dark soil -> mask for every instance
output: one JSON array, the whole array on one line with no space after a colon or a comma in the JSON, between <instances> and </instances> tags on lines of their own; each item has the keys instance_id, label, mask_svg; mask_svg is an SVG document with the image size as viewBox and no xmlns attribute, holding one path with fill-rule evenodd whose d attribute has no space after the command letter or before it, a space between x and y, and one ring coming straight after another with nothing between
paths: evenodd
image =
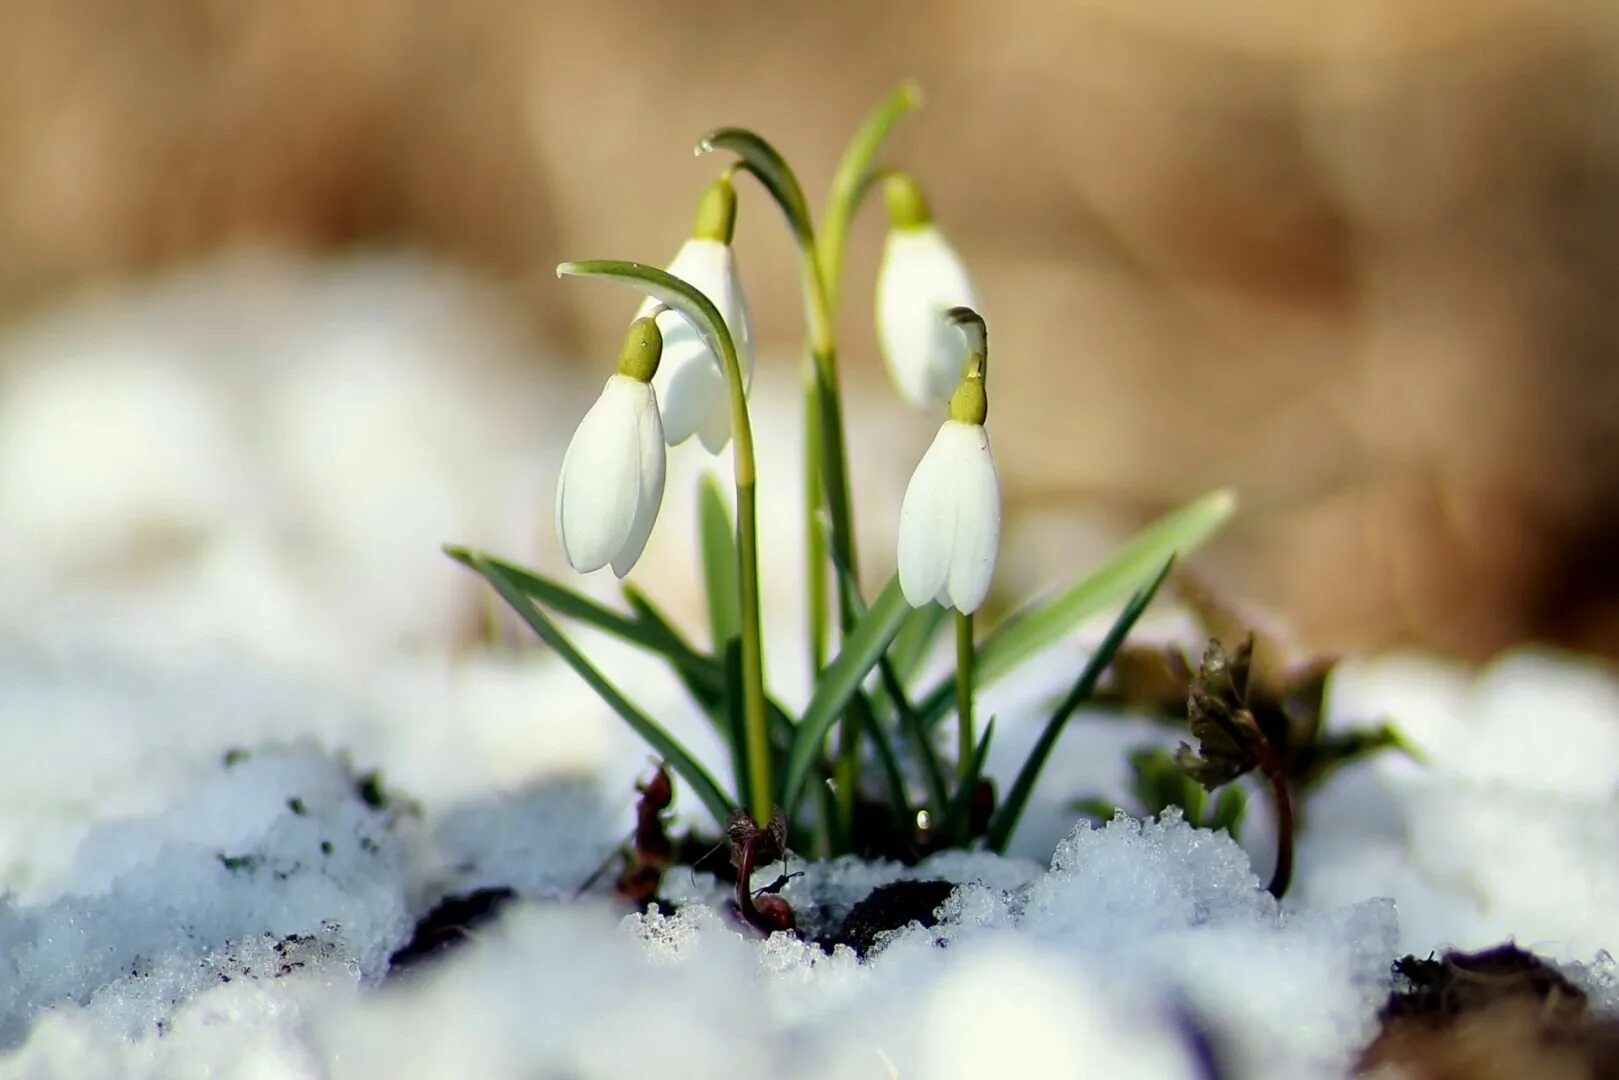
<instances>
[{"instance_id":1,"label":"dark soil","mask_svg":"<svg viewBox=\"0 0 1619 1080\"><path fill-rule=\"evenodd\" d=\"M396 975L466 942L476 928L494 919L506 905L516 899L517 893L508 886L477 889L470 893L445 898L417 923L410 941L390 957L389 977Z\"/></svg>"},{"instance_id":2,"label":"dark soil","mask_svg":"<svg viewBox=\"0 0 1619 1080\"><path fill-rule=\"evenodd\" d=\"M916 922L930 928L938 923L937 910L948 898L956 885L946 881L919 881L903 880L880 886L853 907L836 932L820 940L819 944L828 951L838 945L847 945L863 958L875 947L881 935Z\"/></svg>"},{"instance_id":3,"label":"dark soil","mask_svg":"<svg viewBox=\"0 0 1619 1080\"><path fill-rule=\"evenodd\" d=\"M1394 964L1397 985L1380 1014L1381 1032L1361 1056L1361 1072L1394 1065L1418 1080L1490 1080L1525 1077L1541 1080L1619 1080L1619 1021L1591 1017L1585 993L1540 958L1509 944L1476 953L1448 952L1437 958L1405 957Z\"/></svg>"}]
</instances>

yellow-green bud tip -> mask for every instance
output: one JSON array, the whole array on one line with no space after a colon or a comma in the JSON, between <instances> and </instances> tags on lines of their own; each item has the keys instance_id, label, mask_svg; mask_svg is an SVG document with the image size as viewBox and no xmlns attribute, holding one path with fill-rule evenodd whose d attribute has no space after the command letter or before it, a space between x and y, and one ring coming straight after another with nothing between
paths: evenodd
<instances>
[{"instance_id":1,"label":"yellow-green bud tip","mask_svg":"<svg viewBox=\"0 0 1619 1080\"><path fill-rule=\"evenodd\" d=\"M914 229L931 224L932 216L928 203L918 183L908 174L897 170L889 173L884 183L884 198L891 227L898 229Z\"/></svg>"},{"instance_id":2,"label":"yellow-green bud tip","mask_svg":"<svg viewBox=\"0 0 1619 1080\"><path fill-rule=\"evenodd\" d=\"M959 422L983 426L987 417L987 398L983 378L977 374L972 374L962 380L953 394L949 406L950 419Z\"/></svg>"},{"instance_id":3,"label":"yellow-green bud tip","mask_svg":"<svg viewBox=\"0 0 1619 1080\"><path fill-rule=\"evenodd\" d=\"M620 353L617 369L618 373L644 382L650 382L655 374L661 357L663 338L654 318L639 318L631 324Z\"/></svg>"},{"instance_id":4,"label":"yellow-green bud tip","mask_svg":"<svg viewBox=\"0 0 1619 1080\"><path fill-rule=\"evenodd\" d=\"M710 184L701 198L692 230L692 238L715 241L729 245L733 237L737 205L735 190L728 178L722 177Z\"/></svg>"}]
</instances>

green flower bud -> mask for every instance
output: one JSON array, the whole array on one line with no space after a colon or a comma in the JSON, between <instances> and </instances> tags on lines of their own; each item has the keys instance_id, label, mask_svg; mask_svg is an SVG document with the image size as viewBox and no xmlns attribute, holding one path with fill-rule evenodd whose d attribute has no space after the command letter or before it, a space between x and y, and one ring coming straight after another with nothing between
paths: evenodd
<instances>
[{"instance_id":1,"label":"green flower bud","mask_svg":"<svg viewBox=\"0 0 1619 1080\"><path fill-rule=\"evenodd\" d=\"M951 398L949 406L950 419L963 423L982 426L987 418L987 397L982 376L974 373L963 379Z\"/></svg>"},{"instance_id":2,"label":"green flower bud","mask_svg":"<svg viewBox=\"0 0 1619 1080\"><path fill-rule=\"evenodd\" d=\"M893 228L903 230L913 230L931 224L932 218L930 207L916 180L906 173L896 170L889 172L884 183L884 198L890 223Z\"/></svg>"},{"instance_id":3,"label":"green flower bud","mask_svg":"<svg viewBox=\"0 0 1619 1080\"><path fill-rule=\"evenodd\" d=\"M617 368L618 373L649 384L657 371L663 348L663 338L654 317L644 317L632 322L620 352Z\"/></svg>"},{"instance_id":4,"label":"green flower bud","mask_svg":"<svg viewBox=\"0 0 1619 1080\"><path fill-rule=\"evenodd\" d=\"M729 179L723 176L708 186L700 200L691 235L694 239L714 240L727 245L731 243L734 232L737 204L735 190Z\"/></svg>"}]
</instances>

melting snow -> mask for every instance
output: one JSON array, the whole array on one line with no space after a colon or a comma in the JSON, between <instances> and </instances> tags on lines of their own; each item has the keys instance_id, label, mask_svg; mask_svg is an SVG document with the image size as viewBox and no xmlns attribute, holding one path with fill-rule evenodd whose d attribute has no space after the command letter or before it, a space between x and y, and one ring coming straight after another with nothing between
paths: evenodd
<instances>
[{"instance_id":1,"label":"melting snow","mask_svg":"<svg viewBox=\"0 0 1619 1080\"><path fill-rule=\"evenodd\" d=\"M1428 764L1389 754L1337 774L1307 804L1294 893L1279 905L1264 892L1241 846L1175 819L1076 826L1065 805L1075 796L1122 794L1122 751L1164 737L1106 716L1085 716L1064 734L1012 858L946 853L920 865L795 862L784 894L812 925L832 926L874 887L904 878L958 882L935 925L892 932L864 960L781 935L759 942L724 917L724 891L703 874L671 873L662 894L680 910L631 915L574 894L626 833L646 750L555 660L524 650L465 651L482 595L435 551L448 538L524 552L545 517L531 477L548 473L576 410L480 363L515 349L464 285L409 264L280 269L250 262L62 313L0 345L0 979L0 1075L33 1077L693 1076L872 1077L1027 1075L1199 1078L1211 1057L1235 1076L1324 1076L1341 1070L1370 1033L1397 954L1516 940L1568 965L1603 1008L1619 1008L1619 977L1603 950L1619 946L1619 681L1607 669L1549 653L1515 652L1478 673L1411 656L1344 665L1329 688L1329 725L1395 720ZM523 896L447 958L389 978L388 959L441 896L504 885ZM1001 717L991 768L1003 787L1074 664L1059 655L990 691L981 711ZM609 674L712 761L721 746L673 681L629 650L580 634ZM761 370L758 407L786 412L797 389ZM770 657L786 700L801 696L797 650ZM688 550L690 511L673 495L663 543ZM787 574L770 574L769 611L793 620ZM876 471L868 486L895 495L904 478ZM647 581L674 580L654 545ZM1246 842L1263 848L1262 812ZM675 810L703 825L688 797Z\"/></svg>"}]
</instances>

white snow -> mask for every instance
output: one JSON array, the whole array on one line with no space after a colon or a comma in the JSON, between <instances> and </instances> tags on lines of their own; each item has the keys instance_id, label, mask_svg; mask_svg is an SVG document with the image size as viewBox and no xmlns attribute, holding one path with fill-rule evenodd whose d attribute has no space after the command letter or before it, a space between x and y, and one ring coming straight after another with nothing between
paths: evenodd
<instances>
[{"instance_id":1,"label":"white snow","mask_svg":"<svg viewBox=\"0 0 1619 1080\"><path fill-rule=\"evenodd\" d=\"M1425 765L1391 754L1333 776L1311 802L1299 859L1298 897L1308 904L1331 904L1375 891L1400 901L1402 949L1419 952L1445 945L1477 949L1514 936L1521 945L1557 959L1581 962L1619 942L1619 769L1619 679L1603 665L1533 649L1506 654L1475 675L1454 665L1404 655L1342 666L1334 675L1329 702L1329 725L1392 718L1423 755Z\"/></svg>"},{"instance_id":2,"label":"white snow","mask_svg":"<svg viewBox=\"0 0 1619 1080\"><path fill-rule=\"evenodd\" d=\"M632 916L579 889L630 829L634 780L650 772L648 752L572 674L506 619L501 645L476 645L487 597L437 546L467 541L558 572L546 521L559 451L598 378L521 375L530 348L472 286L439 269L383 258L331 266L251 256L75 304L0 338L0 1076L41 1077L698 1076L713 1077L1203 1076L1206 1053L1235 1076L1322 1076L1340 1072L1372 1031L1396 955L1513 939L1568 966L1603 1008L1619 1009L1619 824L1619 679L1607 667L1548 652L1519 650L1476 672L1419 656L1345 663L1328 688L1332 728L1394 720L1427 763L1387 754L1337 773L1306 805L1295 888L1281 905L1264 893L1243 847L1174 819L1076 827L1067 803L1087 794L1123 800L1126 750L1179 736L1107 713L1080 716L1061 739L1010 858L947 852L918 865L789 860L785 896L809 928L832 928L875 886L906 878L958 882L936 926L897 930L864 960L781 935L761 942L726 916L726 891L705 874L670 873L661 894L681 908ZM999 717L990 770L1004 789L1095 634L1082 634L984 695L980 715ZM580 630L576 639L613 679L728 779L719 738L670 676L627 647ZM701 640L690 557L694 473L716 465L676 455L665 515L639 578ZM388 959L441 896L509 885L523 897L447 957L388 978ZM768 521L796 520L796 379L766 364L756 385ZM767 549L772 681L790 705L804 698L795 527ZM860 476L870 535L889 545L909 448L876 411L852 425L893 451ZM1249 849L1266 869L1263 803L1258 798ZM679 819L712 828L677 780ZM374 769L391 801L369 805L359 778ZM581 587L608 600L616 586L597 576Z\"/></svg>"}]
</instances>

